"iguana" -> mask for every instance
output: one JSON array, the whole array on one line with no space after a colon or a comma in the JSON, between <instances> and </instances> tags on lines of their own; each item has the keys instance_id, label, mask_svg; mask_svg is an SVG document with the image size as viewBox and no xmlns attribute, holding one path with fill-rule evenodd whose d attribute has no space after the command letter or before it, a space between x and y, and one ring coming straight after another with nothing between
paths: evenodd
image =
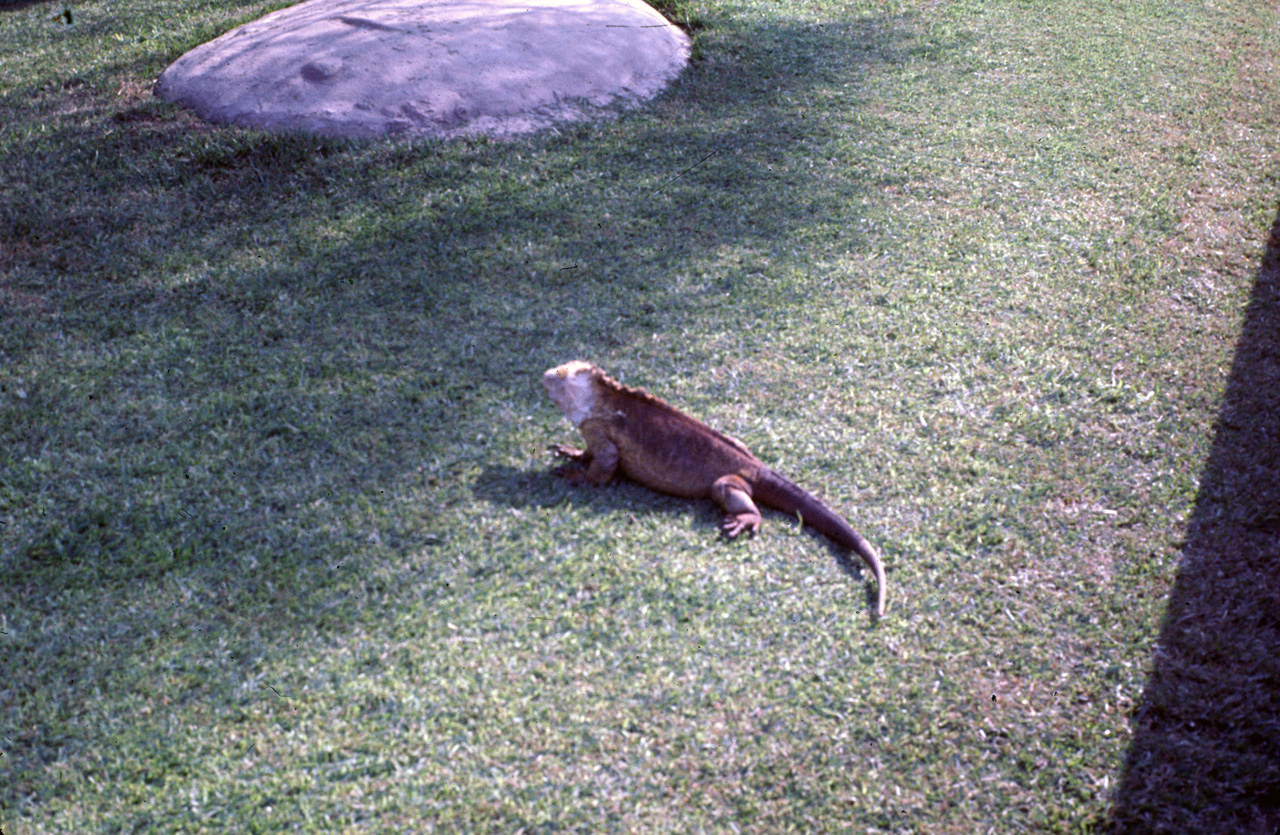
<instances>
[{"instance_id":1,"label":"iguana","mask_svg":"<svg viewBox=\"0 0 1280 835\"><path fill-rule=\"evenodd\" d=\"M795 515L840 545L857 553L872 570L877 584L876 617L883 617L885 609L885 574L881 560L871 545L829 506L761 462L741 442L711 428L643 390L622 385L597 366L583 361L573 361L546 371L542 380L547 394L568 419L578 427L588 446L584 451L561 443L550 448L557 455L587 465L585 470L572 471L598 485L607 484L617 472L649 488L678 497L713 499L726 513L721 529L730 540L744 531L757 532L762 520L755 502Z\"/></svg>"}]
</instances>

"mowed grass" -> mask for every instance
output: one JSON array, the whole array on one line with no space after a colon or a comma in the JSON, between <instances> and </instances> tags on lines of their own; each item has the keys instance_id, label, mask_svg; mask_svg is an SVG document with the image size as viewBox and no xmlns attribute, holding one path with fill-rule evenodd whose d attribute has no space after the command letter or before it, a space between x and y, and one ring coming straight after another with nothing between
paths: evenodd
<instances>
[{"instance_id":1,"label":"mowed grass","mask_svg":"<svg viewBox=\"0 0 1280 835\"><path fill-rule=\"evenodd\" d=\"M1159 793L1112 814L1191 514L1231 505L1232 497L1199 495L1224 388L1277 204L1280 25L1274 8L1248 2L705 2L684 8L698 24L698 59L664 97L619 119L508 142L361 144L213 127L149 95L152 79L184 50L277 6L232 0L124 2L55 3L0 3L0 827L6 832L1090 832L1107 828L1268 826L1256 795ZM866 589L823 541L776 513L753 541L720 542L713 505L666 498L632 485L576 490L551 475L546 445L574 438L537 385L544 368L582 356L745 440L762 458L841 509L881 550L889 569L889 618L871 623Z\"/></svg>"}]
</instances>

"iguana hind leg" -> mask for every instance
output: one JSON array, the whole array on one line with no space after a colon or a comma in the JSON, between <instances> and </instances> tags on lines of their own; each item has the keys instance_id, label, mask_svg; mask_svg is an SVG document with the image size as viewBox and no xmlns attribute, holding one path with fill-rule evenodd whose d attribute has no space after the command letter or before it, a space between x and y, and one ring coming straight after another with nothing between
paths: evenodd
<instances>
[{"instance_id":1,"label":"iguana hind leg","mask_svg":"<svg viewBox=\"0 0 1280 835\"><path fill-rule=\"evenodd\" d=\"M725 511L726 515L720 527L728 539L732 539L744 531L755 533L759 528L763 518L751 497L751 488L743 478L737 475L726 475L716 480L711 487L711 498Z\"/></svg>"}]
</instances>

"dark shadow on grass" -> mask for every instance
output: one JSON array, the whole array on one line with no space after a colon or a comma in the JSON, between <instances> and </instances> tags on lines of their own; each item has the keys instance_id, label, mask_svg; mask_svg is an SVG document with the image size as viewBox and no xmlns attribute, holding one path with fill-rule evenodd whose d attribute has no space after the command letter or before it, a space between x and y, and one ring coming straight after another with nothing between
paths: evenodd
<instances>
[{"instance_id":1,"label":"dark shadow on grass","mask_svg":"<svg viewBox=\"0 0 1280 835\"><path fill-rule=\"evenodd\" d=\"M667 496L620 477L604 488L588 484L572 485L557 472L559 465L550 464L544 469L527 471L504 465L487 466L474 480L472 490L476 496L492 504L521 509L532 507L546 508L566 503L601 510L652 514L685 515L691 510L696 513L695 523L711 532L718 531L723 512L709 499L683 499ZM840 570L852 580L866 585L866 605L871 612L875 604L874 584L866 582L871 574L861 560L823 535L806 528L805 533L818 545L825 545ZM796 517L762 506L766 525L796 525Z\"/></svg>"},{"instance_id":2,"label":"dark shadow on grass","mask_svg":"<svg viewBox=\"0 0 1280 835\"><path fill-rule=\"evenodd\" d=\"M72 681L53 704L77 714L105 669L131 686L156 673L152 657L118 650L155 633L154 655L166 665L204 657L190 699L239 687L265 658L343 632L363 603L444 578L457 558L434 560L430 551L448 539L425 506L390 510L382 489L459 501L460 486L494 454L478 438L502 437L535 397L540 371L585 346L600 350L679 330L702 316L750 321L774 259L795 258L793 241L878 182L864 182L856 161L828 188L785 166L798 144L822 145L832 128L804 114L818 86L848 88L851 113L866 65L905 60L906 22L892 18L825 25L744 26L708 42L708 53L665 99L631 115L632 140L600 142L594 126L517 142L375 147L209 128L137 94L130 102L112 73L92 72L96 84L37 91L41 109L0 118L0 129L48 118L48 129L28 142L0 145L0 245L0 349L35 358L19 399L1 400L0 490L9 538L0 549L0 605L13 621L43 623L73 600L93 622L51 621L0 662L0 681L21 678L34 690ZM18 751L0 764L0 805L40 802L57 782L48 765L99 743L88 723L58 738L41 736L39 716L25 724ZM697 292L674 289L666 277L720 251L751 253ZM522 503L536 476L490 468L473 486L483 498ZM573 501L687 510L687 503L635 491L576 490ZM155 611L147 595L163 584L184 589L173 611ZM841 217L830 234L858 247L856 218ZM168 56L151 55L119 70L132 80ZM127 730L141 739L160 733L159 714ZM708 501L695 511L713 537L718 514ZM680 361L695 365L710 361L690 347Z\"/></svg>"},{"instance_id":3,"label":"dark shadow on grass","mask_svg":"<svg viewBox=\"0 0 1280 835\"><path fill-rule=\"evenodd\" d=\"M560 504L565 498L552 473L547 470L522 470L506 465L492 465L483 469L473 481L472 490L476 496L491 504L520 509L531 507L550 507Z\"/></svg>"},{"instance_id":4,"label":"dark shadow on grass","mask_svg":"<svg viewBox=\"0 0 1280 835\"><path fill-rule=\"evenodd\" d=\"M17 151L15 200L0 202L0 327L22 351L41 355L64 339L142 355L143 363L119 382L148 389L149 374L169 381L151 409L164 433L113 414L136 406L130 395L103 392L94 403L50 377L13 414L14 454L36 457L43 444L64 448L66 428L81 421L99 446L133 451L162 445L183 450L205 466L215 453L263 496L239 514L245 528L278 528L283 512L319 500L287 473L305 471L345 489L400 474L425 439L455 433L479 391L523 386L573 345L616 346L711 313L750 324L772 260L784 258L796 233L829 217L850 191L875 190L854 172L829 189L810 188L806 176L772 171L798 143L821 143L828 128L805 117L803 104L814 87L839 83L854 90L867 64L907 60L905 21L891 18L818 25L742 26L686 74L677 90L644 114L633 144L595 143L593 127L566 128L563 138L500 144L365 146L334 140L199 128L149 99L126 106L84 94L84 117L53 123L48 141ZM102 491L67 489L58 518L43 520L18 551L89 565L124 548L144 553L215 553L220 536L170 537L172 511L155 514L121 498L106 480ZM666 275L721 247L751 250L737 269L696 293L673 289ZM374 374L409 378L402 399L337 392L337 381ZM279 261L236 265L236 256L262 236L309 242L300 252L279 244ZM393 440L358 468L347 463L346 435L374 431ZM561 187L560 178L581 167L597 172L605 198ZM343 234L331 243L315 234L316 193L339 194L318 207ZM248 476L235 462L251 453L280 459L266 478ZM210 505L192 495L159 495L160 507ZM852 217L832 233L853 248L860 243ZM146 280L182 270L190 279L166 289ZM177 403L210 404L212 391L227 399L192 415ZM504 292L512 309L488 309L486 299ZM182 468L146 462L159 476ZM519 254L526 243L543 248L530 259ZM40 171L67 171L65 178L41 179ZM514 357L540 355L527 369ZM503 347L463 353L475 344ZM293 366L289 383L276 369Z\"/></svg>"},{"instance_id":5,"label":"dark shadow on grass","mask_svg":"<svg viewBox=\"0 0 1280 835\"><path fill-rule=\"evenodd\" d=\"M1180 564L1143 698L1132 719L1133 738L1109 827L1116 833L1247 833L1274 835L1280 827L1280 218L1278 214L1254 287Z\"/></svg>"},{"instance_id":6,"label":"dark shadow on grass","mask_svg":"<svg viewBox=\"0 0 1280 835\"><path fill-rule=\"evenodd\" d=\"M0 12L19 11L34 6L45 4L53 4L55 0L0 0ZM63 5L60 2L56 5Z\"/></svg>"},{"instance_id":7,"label":"dark shadow on grass","mask_svg":"<svg viewBox=\"0 0 1280 835\"><path fill-rule=\"evenodd\" d=\"M662 512L683 515L691 509L698 513L697 524L705 523L714 531L720 517L711 501L689 500L667 496L620 477L604 487L588 484L573 484L556 471L560 465L550 464L545 469L521 470L503 464L486 467L473 481L473 492L477 497L492 504L520 509L531 507L547 508L565 504L594 508L598 511L615 511L642 514Z\"/></svg>"}]
</instances>

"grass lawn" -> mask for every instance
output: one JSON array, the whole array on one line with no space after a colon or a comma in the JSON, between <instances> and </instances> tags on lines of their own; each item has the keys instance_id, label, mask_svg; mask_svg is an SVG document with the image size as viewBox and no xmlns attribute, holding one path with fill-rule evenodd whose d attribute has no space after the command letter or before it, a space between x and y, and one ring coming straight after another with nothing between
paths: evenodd
<instances>
[{"instance_id":1,"label":"grass lawn","mask_svg":"<svg viewBox=\"0 0 1280 835\"><path fill-rule=\"evenodd\" d=\"M662 98L620 119L507 142L357 144L214 127L150 96L151 81L185 50L281 4L244 0L0 1L0 827L4 834L115 832L614 832L805 833L1273 832L1280 823L1280 237L1269 242L1280 179L1280 11L1275 4L992 0L704 0L686 8L699 28L696 61ZM839 508L880 549L889 569L889 617L872 624L864 583L843 571L827 542L775 513L752 541L719 541L713 505L666 498L632 485L575 489L551 475L547 444L577 439L539 389L540 372L571 358L588 358L747 442L760 457Z\"/></svg>"}]
</instances>

